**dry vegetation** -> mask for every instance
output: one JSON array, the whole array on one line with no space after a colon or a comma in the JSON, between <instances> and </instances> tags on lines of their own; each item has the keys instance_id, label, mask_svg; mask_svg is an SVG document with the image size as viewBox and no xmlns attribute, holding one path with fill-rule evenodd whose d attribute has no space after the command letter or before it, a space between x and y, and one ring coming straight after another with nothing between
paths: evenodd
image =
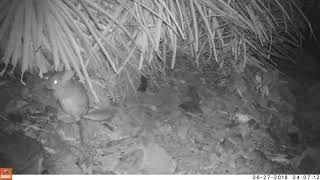
<instances>
[{"instance_id":1,"label":"dry vegetation","mask_svg":"<svg viewBox=\"0 0 320 180\"><path fill-rule=\"evenodd\" d=\"M27 70L41 75L51 70L74 69L81 81L86 83L97 101L99 99L95 87L100 87L106 90L111 97L124 96L126 92L136 89L141 73L146 75L163 74L166 67L174 68L178 51L188 52L193 58L195 64L199 65L201 61L208 63L218 63L222 69L226 61L230 61L235 71L241 72L247 67L255 67L263 71L269 68L274 68L275 61L286 58L289 54L289 49L300 45L301 31L309 23L300 10L300 0L172 0L168 1L162 0L111 0L1 0L0 5L0 37L3 56L1 60L6 66L1 72L2 76L11 62L13 66L12 71L18 67L21 72L21 78ZM221 59L218 54L232 53L232 59Z\"/></svg>"}]
</instances>

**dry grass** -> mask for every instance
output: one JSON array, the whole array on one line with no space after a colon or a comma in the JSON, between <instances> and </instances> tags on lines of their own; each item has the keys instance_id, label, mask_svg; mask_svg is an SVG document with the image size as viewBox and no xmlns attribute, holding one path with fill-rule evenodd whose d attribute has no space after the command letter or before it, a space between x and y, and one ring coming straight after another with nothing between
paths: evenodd
<instances>
[{"instance_id":1,"label":"dry grass","mask_svg":"<svg viewBox=\"0 0 320 180\"><path fill-rule=\"evenodd\" d=\"M222 52L228 52L233 54L234 59L229 59L234 65L235 70L242 72L248 65L264 70L274 67L274 60L269 57L286 58L291 47L299 46L301 38L301 30L307 24L311 30L311 26L299 8L299 0L245 0L241 1L229 0L173 0L169 1L159 0L115 0L111 1L97 0L2 0L0 4L0 39L5 44L3 61L7 66L10 62L15 68L19 65L22 76L26 70L39 73L40 76L53 68L54 70L73 69L82 81L86 82L96 101L99 99L94 87L93 83L107 89L112 96L123 96L128 90L135 89L140 72L146 75L164 72L166 64L174 69L177 51L187 49L197 65L202 61L214 61L223 67L225 59L218 59L218 54ZM169 51L172 55L170 59L166 58ZM46 52L50 52L51 56L46 56ZM1 75L5 72L6 68L2 70Z\"/></svg>"}]
</instances>

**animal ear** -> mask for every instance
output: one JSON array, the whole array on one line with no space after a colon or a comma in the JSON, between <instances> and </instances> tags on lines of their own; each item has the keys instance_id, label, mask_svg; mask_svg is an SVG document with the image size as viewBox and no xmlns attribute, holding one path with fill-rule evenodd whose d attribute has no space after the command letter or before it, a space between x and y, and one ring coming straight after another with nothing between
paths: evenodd
<instances>
[{"instance_id":1,"label":"animal ear","mask_svg":"<svg viewBox=\"0 0 320 180\"><path fill-rule=\"evenodd\" d=\"M64 83L67 81L71 80L75 73L73 72L75 71L70 70L66 70L68 71L65 71L61 79L61 82Z\"/></svg>"}]
</instances>

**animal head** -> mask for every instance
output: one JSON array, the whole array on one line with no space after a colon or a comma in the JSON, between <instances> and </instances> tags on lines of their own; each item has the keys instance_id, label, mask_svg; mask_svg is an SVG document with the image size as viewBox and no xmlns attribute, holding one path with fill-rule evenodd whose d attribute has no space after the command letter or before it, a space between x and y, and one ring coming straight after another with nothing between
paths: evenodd
<instances>
[{"instance_id":1,"label":"animal head","mask_svg":"<svg viewBox=\"0 0 320 180\"><path fill-rule=\"evenodd\" d=\"M63 71L54 73L52 76L47 79L45 84L46 88L54 90L56 90L63 87L73 78L74 74L75 73L71 70L66 70L68 71Z\"/></svg>"}]
</instances>

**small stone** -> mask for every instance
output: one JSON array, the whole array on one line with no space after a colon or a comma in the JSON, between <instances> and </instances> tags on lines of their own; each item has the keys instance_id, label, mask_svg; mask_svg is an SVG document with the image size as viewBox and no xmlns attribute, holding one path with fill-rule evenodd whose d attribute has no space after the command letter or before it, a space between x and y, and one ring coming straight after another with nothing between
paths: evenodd
<instances>
[{"instance_id":1,"label":"small stone","mask_svg":"<svg viewBox=\"0 0 320 180\"><path fill-rule=\"evenodd\" d=\"M177 166L177 164L175 160L161 147L158 144L151 142L144 147L144 154L145 154L144 158L143 167L141 170L143 174L172 174L175 170Z\"/></svg>"}]
</instances>

